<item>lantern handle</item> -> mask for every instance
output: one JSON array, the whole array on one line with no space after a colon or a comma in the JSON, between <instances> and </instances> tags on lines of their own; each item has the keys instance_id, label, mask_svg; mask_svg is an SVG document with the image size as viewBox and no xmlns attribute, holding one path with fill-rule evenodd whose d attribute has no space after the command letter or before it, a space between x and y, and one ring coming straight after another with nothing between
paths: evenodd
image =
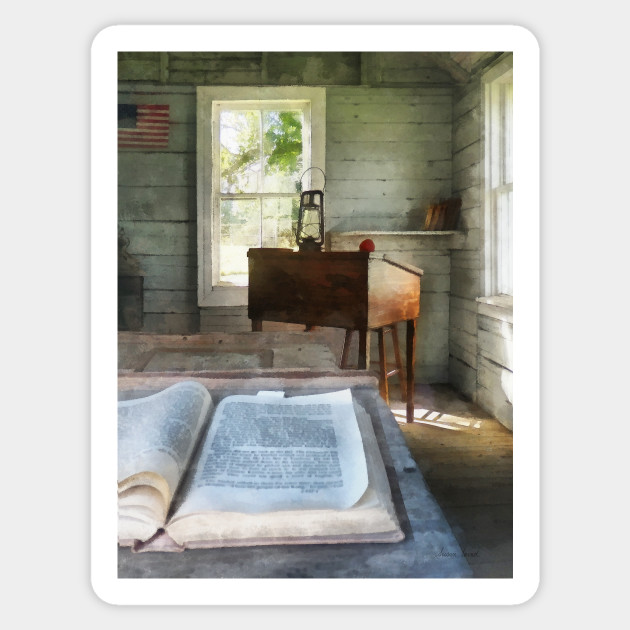
<instances>
[{"instance_id":1,"label":"lantern handle","mask_svg":"<svg viewBox=\"0 0 630 630\"><path fill-rule=\"evenodd\" d=\"M324 185L322 188L322 193L325 189L326 181L326 177L324 172L321 168L317 167L309 167L309 168L305 170L300 179L300 190L302 190L302 180L304 176L309 170L316 169L320 170L321 171L324 178Z\"/></svg>"}]
</instances>

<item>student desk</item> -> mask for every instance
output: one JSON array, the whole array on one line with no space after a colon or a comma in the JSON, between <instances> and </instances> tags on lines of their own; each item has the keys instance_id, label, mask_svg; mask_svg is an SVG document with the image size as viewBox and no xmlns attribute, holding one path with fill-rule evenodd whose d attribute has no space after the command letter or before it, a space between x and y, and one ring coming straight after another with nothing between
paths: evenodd
<instances>
[{"instance_id":1,"label":"student desk","mask_svg":"<svg viewBox=\"0 0 630 630\"><path fill-rule=\"evenodd\" d=\"M399 263L383 255L365 252L294 252L288 249L260 248L248 250L249 268L248 313L254 331L261 331L263 321L303 324L308 327L318 326L342 328L348 331L357 330L359 334L359 348L358 369L366 369L369 365L369 331L379 329L379 341L381 357L381 379L387 380L381 329L406 321L406 386L407 422L413 422L415 371L416 321L420 312L420 281L423 271L410 265Z\"/></svg>"},{"instance_id":2,"label":"student desk","mask_svg":"<svg viewBox=\"0 0 630 630\"><path fill-rule=\"evenodd\" d=\"M333 391L350 387L355 398L370 415L389 479L398 516L406 538L399 543L369 543L268 546L188 550L178 553L156 552L134 553L128 548L118 548L118 578L465 578L472 577L472 572L440 508L428 488L406 445L404 437L393 415L377 391L378 379L363 372L351 371L344 375L334 374L310 377L305 373L277 370L264 373L243 371L240 375L220 376L209 373L120 373L118 379L119 399L128 399L153 393L184 379L194 379L206 385L216 403L226 395L256 392L262 390L284 390L287 396Z\"/></svg>"}]
</instances>

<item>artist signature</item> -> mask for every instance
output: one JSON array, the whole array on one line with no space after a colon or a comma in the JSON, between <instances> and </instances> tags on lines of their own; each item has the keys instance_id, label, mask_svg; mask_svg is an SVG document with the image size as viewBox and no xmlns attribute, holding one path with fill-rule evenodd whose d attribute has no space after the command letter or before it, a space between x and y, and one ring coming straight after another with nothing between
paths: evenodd
<instances>
[{"instance_id":1,"label":"artist signature","mask_svg":"<svg viewBox=\"0 0 630 630\"><path fill-rule=\"evenodd\" d=\"M479 550L474 551L470 551L464 550L461 552L454 552L448 551L443 548L439 552L435 554L434 558L453 558L461 556L467 558L474 558L478 557Z\"/></svg>"}]
</instances>

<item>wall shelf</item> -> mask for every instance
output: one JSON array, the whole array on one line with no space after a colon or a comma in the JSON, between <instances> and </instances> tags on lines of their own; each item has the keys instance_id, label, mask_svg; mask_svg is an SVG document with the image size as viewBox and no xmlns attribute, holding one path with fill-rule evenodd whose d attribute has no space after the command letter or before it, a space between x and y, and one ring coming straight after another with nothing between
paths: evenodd
<instances>
[{"instance_id":1,"label":"wall shelf","mask_svg":"<svg viewBox=\"0 0 630 630\"><path fill-rule=\"evenodd\" d=\"M330 251L356 249L362 240L370 238L375 242L376 251L382 251L402 248L406 249L412 247L419 250L434 250L439 249L450 250L463 248L465 240L465 232L457 231L392 231L358 230L356 231L345 231L341 232L329 231L326 236L326 248Z\"/></svg>"}]
</instances>

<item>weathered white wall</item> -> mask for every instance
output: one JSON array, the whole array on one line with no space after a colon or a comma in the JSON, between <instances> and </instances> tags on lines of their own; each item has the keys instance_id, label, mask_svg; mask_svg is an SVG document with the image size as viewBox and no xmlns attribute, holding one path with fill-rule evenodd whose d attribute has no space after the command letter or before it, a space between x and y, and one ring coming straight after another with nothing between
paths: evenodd
<instances>
[{"instance_id":1,"label":"weathered white wall","mask_svg":"<svg viewBox=\"0 0 630 630\"><path fill-rule=\"evenodd\" d=\"M130 103L169 104L170 110L169 149L157 151L142 151L120 150L118 156L118 210L119 222L130 242L127 250L137 258L144 273L144 330L156 332L188 333L199 330L199 314L197 306L196 199L195 144L196 137L195 108L196 97L193 87L172 86L120 85L119 102Z\"/></svg>"},{"instance_id":2,"label":"weathered white wall","mask_svg":"<svg viewBox=\"0 0 630 630\"><path fill-rule=\"evenodd\" d=\"M422 87L410 88L348 87L327 89L326 216L326 229L344 231L373 229L397 231L422 229L428 205L451 193L451 88Z\"/></svg>"},{"instance_id":3,"label":"weathered white wall","mask_svg":"<svg viewBox=\"0 0 630 630\"><path fill-rule=\"evenodd\" d=\"M482 229L484 222L482 190L483 186L483 117L481 76L477 77L466 86L455 89L453 100L453 194L462 198L462 208L459 227L464 236L463 249L452 252L449 340L449 382L465 395L474 400L512 429L512 320L491 307L479 303L477 298L484 295L483 282L484 263Z\"/></svg>"},{"instance_id":4,"label":"weathered white wall","mask_svg":"<svg viewBox=\"0 0 630 630\"><path fill-rule=\"evenodd\" d=\"M482 223L480 186L482 162L481 131L481 97L479 81L455 91L453 109L453 194L463 198L459 226L466 239L462 249L453 253L451 260L451 288L449 345L450 349L449 366L449 380L462 392L472 399L476 392L477 370L477 305L476 298L482 295L481 280L481 256L479 235Z\"/></svg>"},{"instance_id":5,"label":"weathered white wall","mask_svg":"<svg viewBox=\"0 0 630 630\"><path fill-rule=\"evenodd\" d=\"M479 77L464 85L455 85L453 77L433 62L430 54L405 53L125 53L119 58L119 103L170 104L170 136L168 149L157 151L119 151L119 221L130 241L128 251L137 257L145 274L144 331L179 333L250 330L246 308L199 309L197 305L196 152L196 85L306 85L327 87L326 229L336 231L421 231L427 206L441 197L461 196L463 202L459 226L463 235L457 249L449 253L393 249L407 261L423 269L424 318L419 327L424 355L419 372L421 380L451 383L466 396L474 399L511 426L511 403L506 392L511 388L511 322L499 321L479 312L478 297L482 295L482 130L481 89ZM266 330L279 326L267 322Z\"/></svg>"},{"instance_id":6,"label":"weathered white wall","mask_svg":"<svg viewBox=\"0 0 630 630\"><path fill-rule=\"evenodd\" d=\"M513 359L512 350L513 321L511 313L507 314L503 309L499 309L491 305L480 304L478 321L477 385L474 400L512 430L513 413L512 394Z\"/></svg>"},{"instance_id":7,"label":"weathered white wall","mask_svg":"<svg viewBox=\"0 0 630 630\"><path fill-rule=\"evenodd\" d=\"M128 251L137 257L145 273L144 330L177 333L249 330L246 308L198 309L195 283L197 260L195 155L196 127L196 85L294 84L327 86L326 228L331 229L355 228L420 229L428 203L450 192L451 93L450 76L421 54L403 53L121 53L119 60L119 103L170 104L170 135L168 149L157 151L119 151L119 221L130 241Z\"/></svg>"}]
</instances>

